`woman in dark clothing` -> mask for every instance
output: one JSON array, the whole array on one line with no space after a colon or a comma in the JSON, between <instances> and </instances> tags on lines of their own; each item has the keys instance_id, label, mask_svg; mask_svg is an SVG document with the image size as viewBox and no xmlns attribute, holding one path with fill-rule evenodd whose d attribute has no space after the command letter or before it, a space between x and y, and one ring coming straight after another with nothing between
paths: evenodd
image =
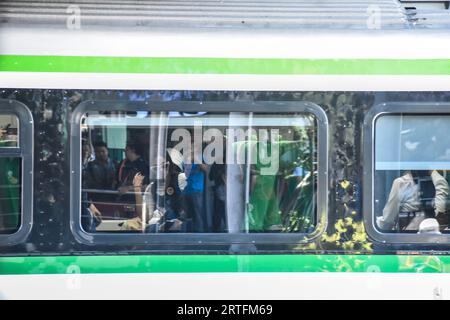
<instances>
[{"instance_id":1,"label":"woman in dark clothing","mask_svg":"<svg viewBox=\"0 0 450 320\"><path fill-rule=\"evenodd\" d=\"M120 163L117 176L119 194L117 202L124 205L127 218L133 218L135 215L134 205L135 201L135 196L130 193L134 191L133 182L135 175L139 173L144 176L144 185L148 185L149 181L149 167L145 160L142 157L142 152L137 144L128 143L125 149L126 158Z\"/></svg>"}]
</instances>

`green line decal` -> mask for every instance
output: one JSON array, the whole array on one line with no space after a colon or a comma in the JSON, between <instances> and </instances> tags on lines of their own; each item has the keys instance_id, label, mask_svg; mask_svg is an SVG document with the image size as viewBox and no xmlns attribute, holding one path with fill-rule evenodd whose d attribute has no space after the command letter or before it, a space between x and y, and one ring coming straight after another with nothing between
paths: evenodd
<instances>
[{"instance_id":1,"label":"green line decal","mask_svg":"<svg viewBox=\"0 0 450 320\"><path fill-rule=\"evenodd\" d=\"M450 59L413 60L399 59L262 59L240 58L174 58L130 57L102 57L80 56L38 56L0 55L0 72L55 72L78 73L119 73L142 74L246 74L287 75L450 75Z\"/></svg>"},{"instance_id":2,"label":"green line decal","mask_svg":"<svg viewBox=\"0 0 450 320\"><path fill-rule=\"evenodd\" d=\"M45 274L58 274L73 273L73 269L87 274L100 273L185 273L206 272L210 273L227 272L379 272L420 273L450 273L450 256L445 256L357 255L147 255L119 255L117 256L72 256L50 257L6 257L0 258L0 275Z\"/></svg>"}]
</instances>

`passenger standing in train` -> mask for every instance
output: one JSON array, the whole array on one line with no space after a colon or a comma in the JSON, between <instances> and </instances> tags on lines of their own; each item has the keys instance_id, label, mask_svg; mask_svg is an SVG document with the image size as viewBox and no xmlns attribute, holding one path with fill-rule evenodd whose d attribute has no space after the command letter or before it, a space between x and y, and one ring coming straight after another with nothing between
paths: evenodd
<instances>
[{"instance_id":1,"label":"passenger standing in train","mask_svg":"<svg viewBox=\"0 0 450 320\"><path fill-rule=\"evenodd\" d=\"M434 218L438 221L441 231L448 226L448 216L446 206L446 202L449 192L449 186L446 180L436 171L425 171L413 170L408 172L404 175L394 180L388 200L383 210L383 216L377 218L377 223L378 227L384 230L399 231L417 231L421 222L427 218ZM430 180L431 176L431 183L426 183L427 179Z\"/></svg>"},{"instance_id":2,"label":"passenger standing in train","mask_svg":"<svg viewBox=\"0 0 450 320\"><path fill-rule=\"evenodd\" d=\"M86 171L88 163L94 160L95 158L93 154L92 153L91 147L87 140L83 139L82 146L82 157L81 161L82 169L82 180L83 188L87 187L86 186Z\"/></svg>"},{"instance_id":3,"label":"passenger standing in train","mask_svg":"<svg viewBox=\"0 0 450 320\"><path fill-rule=\"evenodd\" d=\"M247 214L249 232L279 232L282 228L281 216L279 210L279 203L277 185L279 171L263 173L263 170L269 166L260 159L261 152L261 148L267 148L267 154L272 155L273 151L275 155L274 147L279 148L280 142L272 142L265 143L257 142L254 150L255 156L258 155L256 163L251 165L250 184L251 188L249 207ZM279 155L273 159L278 163L275 167L279 167Z\"/></svg>"},{"instance_id":4,"label":"passenger standing in train","mask_svg":"<svg viewBox=\"0 0 450 320\"><path fill-rule=\"evenodd\" d=\"M143 183L148 184L149 169L148 165L142 157L142 152L138 145L133 143L128 143L125 149L125 154L126 158L120 163L117 176L118 182L118 189L120 194L124 194L128 192L133 190L133 179L136 173L141 173L145 178Z\"/></svg>"},{"instance_id":5,"label":"passenger standing in train","mask_svg":"<svg viewBox=\"0 0 450 320\"><path fill-rule=\"evenodd\" d=\"M133 179L138 172L144 176L144 185L148 185L149 181L149 169L148 165L142 157L142 152L138 144L128 143L125 149L125 153L126 157L119 166L117 177L118 183L118 189L119 195L117 202L124 205L128 217L135 217L134 207L132 208L130 204L134 206L135 198L131 193L134 189L133 184Z\"/></svg>"},{"instance_id":6,"label":"passenger standing in train","mask_svg":"<svg viewBox=\"0 0 450 320\"><path fill-rule=\"evenodd\" d=\"M90 145L88 142L84 142L82 145L82 167L84 171L86 169L89 162L94 160L95 158L93 154L92 155L92 150Z\"/></svg>"},{"instance_id":7,"label":"passenger standing in train","mask_svg":"<svg viewBox=\"0 0 450 320\"><path fill-rule=\"evenodd\" d=\"M210 170L209 175L209 180L213 181L214 183L213 189L214 193L214 201L213 224L213 232L223 232L226 228L226 189L226 164L213 163Z\"/></svg>"},{"instance_id":8,"label":"passenger standing in train","mask_svg":"<svg viewBox=\"0 0 450 320\"><path fill-rule=\"evenodd\" d=\"M98 190L100 192L92 192L89 196L91 200L95 202L100 201L110 201L112 200L110 195L101 193L101 191L108 190L113 190L116 188L117 180L116 175L117 167L113 160L109 156L108 148L106 142L101 141L94 144L95 160L88 162L86 170L86 188Z\"/></svg>"},{"instance_id":9,"label":"passenger standing in train","mask_svg":"<svg viewBox=\"0 0 450 320\"><path fill-rule=\"evenodd\" d=\"M199 233L205 232L206 222L206 212L204 209L204 201L205 179L208 168L206 164L202 163L202 155L201 150L196 150L191 152L191 156L189 160L183 164L187 184L183 192L185 206L187 217L192 219L194 232Z\"/></svg>"}]
</instances>

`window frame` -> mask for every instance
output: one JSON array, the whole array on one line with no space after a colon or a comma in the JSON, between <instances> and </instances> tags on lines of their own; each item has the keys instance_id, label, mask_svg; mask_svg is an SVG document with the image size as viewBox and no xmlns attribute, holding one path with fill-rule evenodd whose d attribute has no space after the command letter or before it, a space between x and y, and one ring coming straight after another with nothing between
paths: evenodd
<instances>
[{"instance_id":1,"label":"window frame","mask_svg":"<svg viewBox=\"0 0 450 320\"><path fill-rule=\"evenodd\" d=\"M144 102L110 101L86 101L80 104L73 112L71 122L71 186L72 194L71 201L70 224L72 232L79 243L91 245L195 245L269 244L292 244L309 243L321 235L326 229L328 218L328 121L326 114L322 108L314 103L306 102L263 101L259 102L198 102L186 101L164 102ZM81 190L82 168L80 159L81 155L81 120L84 113L99 111L129 111L168 112L172 111L183 112L247 112L270 113L276 112L297 113L308 113L313 114L317 122L317 200L317 224L315 230L308 234L300 233L296 234L244 233L207 233L153 234L88 233L81 227Z\"/></svg>"},{"instance_id":2,"label":"window frame","mask_svg":"<svg viewBox=\"0 0 450 320\"><path fill-rule=\"evenodd\" d=\"M0 115L13 115L17 117L19 129L18 146L14 147L0 148L0 157L6 157L21 158L21 223L18 230L14 233L0 235L0 246L12 246L24 242L31 232L33 221L33 155L34 149L33 140L34 124L33 117L27 106L22 103L15 100L8 100L0 99Z\"/></svg>"},{"instance_id":3,"label":"window frame","mask_svg":"<svg viewBox=\"0 0 450 320\"><path fill-rule=\"evenodd\" d=\"M450 116L450 103L420 102L397 102L393 103L382 103L372 108L365 117L363 127L363 149L364 153L363 158L363 199L364 221L365 227L368 234L374 241L382 243L397 244L445 244L450 242L450 234L440 234L394 233L389 233L383 232L376 226L374 209L375 193L375 151L376 143L375 139L376 121L381 117L387 115L436 115L440 114Z\"/></svg>"}]
</instances>

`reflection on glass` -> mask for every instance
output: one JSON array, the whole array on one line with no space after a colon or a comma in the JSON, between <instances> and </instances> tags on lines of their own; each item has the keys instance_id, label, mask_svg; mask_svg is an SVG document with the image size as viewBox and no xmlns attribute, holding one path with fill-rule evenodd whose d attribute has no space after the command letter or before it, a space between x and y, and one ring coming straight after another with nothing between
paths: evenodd
<instances>
[{"instance_id":1,"label":"reflection on glass","mask_svg":"<svg viewBox=\"0 0 450 320\"><path fill-rule=\"evenodd\" d=\"M209 113L187 114L174 112L146 114L142 113L90 113L82 119L82 164L83 169L82 212L82 227L88 232L203 233L281 232L306 233L313 231L316 224L316 173L317 142L316 123L313 116L302 114L284 114Z\"/></svg>"},{"instance_id":2,"label":"reflection on glass","mask_svg":"<svg viewBox=\"0 0 450 320\"><path fill-rule=\"evenodd\" d=\"M18 117L11 115L0 115L0 147L18 147Z\"/></svg>"},{"instance_id":3,"label":"reflection on glass","mask_svg":"<svg viewBox=\"0 0 450 320\"><path fill-rule=\"evenodd\" d=\"M385 232L420 233L438 234L447 231L449 223L448 207L449 197L449 186L448 182L450 166L450 138L446 129L450 124L450 116L410 115L389 115L380 117L376 122L375 153L375 200L376 224L379 229Z\"/></svg>"},{"instance_id":4,"label":"reflection on glass","mask_svg":"<svg viewBox=\"0 0 450 320\"><path fill-rule=\"evenodd\" d=\"M0 158L0 168L2 168L2 172L0 174L0 234L12 234L18 231L21 223L21 158Z\"/></svg>"}]
</instances>

